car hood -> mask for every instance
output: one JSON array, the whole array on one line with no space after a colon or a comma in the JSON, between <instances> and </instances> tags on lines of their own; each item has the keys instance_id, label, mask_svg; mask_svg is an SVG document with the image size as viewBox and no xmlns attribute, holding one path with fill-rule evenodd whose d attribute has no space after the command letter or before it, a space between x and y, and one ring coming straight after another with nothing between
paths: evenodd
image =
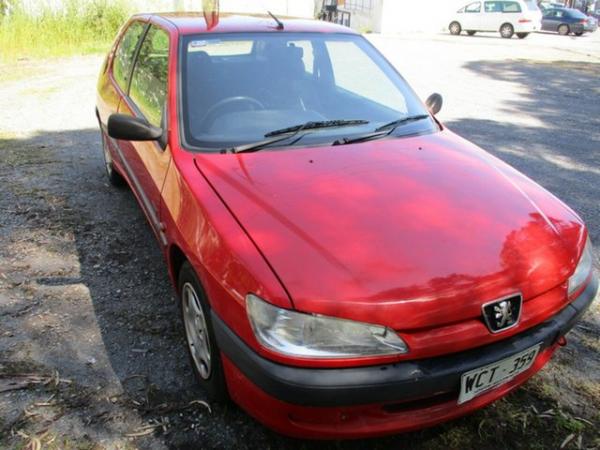
<instances>
[{"instance_id":1,"label":"car hood","mask_svg":"<svg viewBox=\"0 0 600 450\"><path fill-rule=\"evenodd\" d=\"M398 139L388 139L353 145L284 150L235 155L197 155L195 164L224 201L265 257L287 290L297 310L385 324L396 329L415 329L448 323L481 315L481 303L519 292L526 300L564 283L572 271L583 246L585 230L580 219L551 194L515 170L469 142L447 130L431 135Z\"/></svg>"}]
</instances>

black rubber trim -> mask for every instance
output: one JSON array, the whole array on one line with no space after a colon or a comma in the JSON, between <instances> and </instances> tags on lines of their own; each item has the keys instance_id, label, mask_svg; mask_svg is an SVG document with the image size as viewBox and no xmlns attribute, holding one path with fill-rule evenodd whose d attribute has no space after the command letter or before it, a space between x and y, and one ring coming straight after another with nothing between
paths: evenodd
<instances>
[{"instance_id":1,"label":"black rubber trim","mask_svg":"<svg viewBox=\"0 0 600 450\"><path fill-rule=\"evenodd\" d=\"M261 357L243 342L213 311L212 316L215 334L220 348L231 361L255 384L270 395L288 403L306 406L327 407L382 403L406 402L453 392L458 395L461 375L465 372L503 359L538 344L544 349L553 344L570 330L589 307L596 295L598 288L598 278L594 275L588 286L576 300L546 322L506 340L471 350L440 357L378 366L332 369L301 368L282 365Z\"/></svg>"}]
</instances>

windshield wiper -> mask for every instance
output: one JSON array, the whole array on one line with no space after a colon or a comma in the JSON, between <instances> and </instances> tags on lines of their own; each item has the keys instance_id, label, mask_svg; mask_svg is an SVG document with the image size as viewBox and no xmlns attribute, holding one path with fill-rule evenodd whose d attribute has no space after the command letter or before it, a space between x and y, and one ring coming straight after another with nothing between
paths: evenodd
<instances>
[{"instance_id":1,"label":"windshield wiper","mask_svg":"<svg viewBox=\"0 0 600 450\"><path fill-rule=\"evenodd\" d=\"M265 137L271 137L299 131L339 127L368 124L370 122L366 120L330 120L328 121L313 121L273 131L265 134Z\"/></svg>"},{"instance_id":2,"label":"windshield wiper","mask_svg":"<svg viewBox=\"0 0 600 450\"><path fill-rule=\"evenodd\" d=\"M332 145L334 146L358 143L377 139L391 135L399 126L412 122L426 119L430 117L429 115L415 115L393 121L378 128L373 132L352 138L345 138L334 141Z\"/></svg>"},{"instance_id":3,"label":"windshield wiper","mask_svg":"<svg viewBox=\"0 0 600 450\"><path fill-rule=\"evenodd\" d=\"M431 117L425 113L421 115L417 115L405 117L391 122L380 127L375 130L375 132L378 132L392 128L390 129L390 134L396 129L400 126L408 123L426 119Z\"/></svg>"},{"instance_id":4,"label":"windshield wiper","mask_svg":"<svg viewBox=\"0 0 600 450\"><path fill-rule=\"evenodd\" d=\"M287 140L296 136L302 131L329 128L368 124L370 121L362 120L330 120L332 121L310 122L273 131L265 134L265 138L271 138L257 142L238 146L228 149L222 150L222 153L232 152L237 154L258 151L273 144ZM301 136L290 144L291 146L304 136Z\"/></svg>"}]
</instances>

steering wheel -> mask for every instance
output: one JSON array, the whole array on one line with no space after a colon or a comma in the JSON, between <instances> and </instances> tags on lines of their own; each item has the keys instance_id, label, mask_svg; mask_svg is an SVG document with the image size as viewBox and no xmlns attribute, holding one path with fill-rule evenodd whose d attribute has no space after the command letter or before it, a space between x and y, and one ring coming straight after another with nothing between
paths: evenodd
<instances>
[{"instance_id":1,"label":"steering wheel","mask_svg":"<svg viewBox=\"0 0 600 450\"><path fill-rule=\"evenodd\" d=\"M236 103L245 103L252 106L254 110L264 110L265 106L259 101L254 98L246 96L237 96L233 97L226 98L216 103L216 104L209 108L201 122L203 126L207 128L214 123L214 122L221 114L220 110L229 106Z\"/></svg>"}]
</instances>

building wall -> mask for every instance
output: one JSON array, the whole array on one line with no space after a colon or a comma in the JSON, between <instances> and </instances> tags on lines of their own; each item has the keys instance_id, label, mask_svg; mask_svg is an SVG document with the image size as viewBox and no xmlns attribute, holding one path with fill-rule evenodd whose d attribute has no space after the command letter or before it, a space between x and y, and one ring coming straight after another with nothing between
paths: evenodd
<instances>
[{"instance_id":1,"label":"building wall","mask_svg":"<svg viewBox=\"0 0 600 450\"><path fill-rule=\"evenodd\" d=\"M262 13L270 11L276 14L288 16L307 18L314 18L315 8L314 0L220 0L220 9L224 12ZM201 3L197 0L196 3Z\"/></svg>"}]
</instances>

